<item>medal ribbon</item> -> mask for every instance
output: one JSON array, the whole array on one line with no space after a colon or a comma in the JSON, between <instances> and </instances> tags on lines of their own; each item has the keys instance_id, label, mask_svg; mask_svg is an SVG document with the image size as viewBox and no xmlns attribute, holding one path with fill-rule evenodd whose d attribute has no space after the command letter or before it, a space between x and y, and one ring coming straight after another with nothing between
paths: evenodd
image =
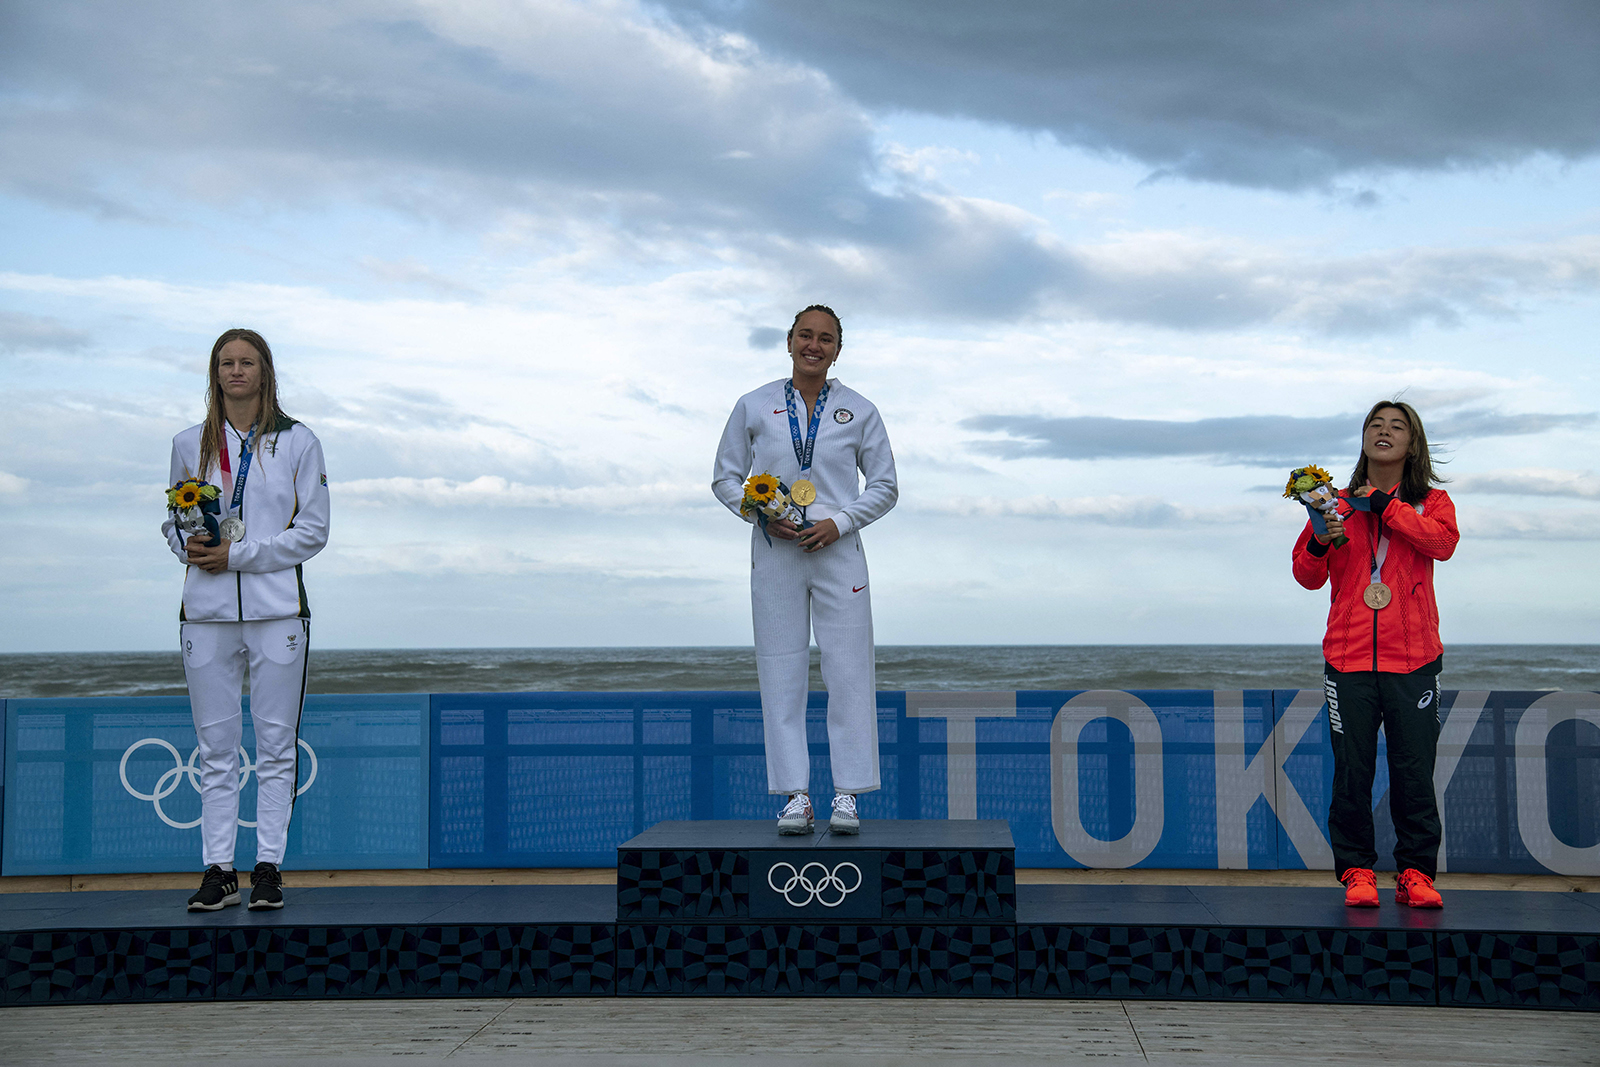
<instances>
[{"instance_id":1,"label":"medal ribbon","mask_svg":"<svg viewBox=\"0 0 1600 1067\"><path fill-rule=\"evenodd\" d=\"M805 479L811 466L816 437L831 383L825 383L818 395L811 417L803 446L795 404L795 391L791 379L784 384L788 417L794 451L800 467L800 477Z\"/></svg>"},{"instance_id":2,"label":"medal ribbon","mask_svg":"<svg viewBox=\"0 0 1600 1067\"><path fill-rule=\"evenodd\" d=\"M1371 565L1370 580L1374 585L1380 582L1381 568L1386 558L1389 542L1387 534L1383 532L1383 518L1379 514L1376 519L1380 536L1376 553L1371 555ZM1348 502L1353 509L1371 514L1373 509L1370 496L1362 497L1348 497ZM1419 515L1423 514L1424 506L1417 503L1414 508Z\"/></svg>"},{"instance_id":3,"label":"medal ribbon","mask_svg":"<svg viewBox=\"0 0 1600 1067\"><path fill-rule=\"evenodd\" d=\"M240 470L237 478L233 480L227 447L221 450L221 462L222 470L233 482L233 490L229 512L230 516L237 514L241 507L247 478L253 455L250 448L256 428L253 423L247 436L242 439L241 448Z\"/></svg>"},{"instance_id":4,"label":"medal ribbon","mask_svg":"<svg viewBox=\"0 0 1600 1067\"><path fill-rule=\"evenodd\" d=\"M1389 539L1386 533L1382 532L1383 526L1381 517L1378 518L1378 526L1380 533L1377 550L1371 557L1371 563L1370 584L1379 584L1381 580L1381 569L1385 561L1389 545Z\"/></svg>"}]
</instances>

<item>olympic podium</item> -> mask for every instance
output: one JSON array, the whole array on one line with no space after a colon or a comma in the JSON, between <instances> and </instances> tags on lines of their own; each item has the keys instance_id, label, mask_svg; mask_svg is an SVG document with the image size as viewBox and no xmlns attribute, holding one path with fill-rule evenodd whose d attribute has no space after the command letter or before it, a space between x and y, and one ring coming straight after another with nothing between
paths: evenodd
<instances>
[{"instance_id":1,"label":"olympic podium","mask_svg":"<svg viewBox=\"0 0 1600 1067\"><path fill-rule=\"evenodd\" d=\"M619 989L650 996L671 993L828 995L836 994L1015 995L1016 850L1006 821L864 820L860 835L833 835L821 819L813 835L779 836L772 821L662 822L618 847L617 900Z\"/></svg>"},{"instance_id":2,"label":"olympic podium","mask_svg":"<svg viewBox=\"0 0 1600 1067\"><path fill-rule=\"evenodd\" d=\"M1388 894L1378 909L1347 909L1331 876L1326 888L1016 884L1011 833L1003 821L863 821L861 836L779 836L770 822L662 822L618 847L617 885L462 885L304 888L289 871L283 911L186 913L187 890L0 894L0 1005L147 1001L534 996L884 996L1181 999L1508 1007L1600 1011L1600 894L1446 890L1446 909L1426 913L1396 906Z\"/></svg>"}]
</instances>

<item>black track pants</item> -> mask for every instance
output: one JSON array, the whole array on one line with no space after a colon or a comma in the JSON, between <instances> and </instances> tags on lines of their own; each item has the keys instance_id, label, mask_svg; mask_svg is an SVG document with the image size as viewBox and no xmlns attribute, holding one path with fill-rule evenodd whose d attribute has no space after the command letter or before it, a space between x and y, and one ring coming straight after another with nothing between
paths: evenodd
<instances>
[{"instance_id":1,"label":"black track pants","mask_svg":"<svg viewBox=\"0 0 1600 1067\"><path fill-rule=\"evenodd\" d=\"M1390 781L1390 810L1397 837L1394 854L1397 870L1415 869L1433 878L1441 839L1441 826L1433 779L1437 742L1440 731L1438 661L1410 674L1367 672L1340 673L1325 665L1325 686L1335 767L1329 818L1329 835L1338 877L1350 868L1374 868L1377 859L1371 805L1379 725L1385 730Z\"/></svg>"}]
</instances>

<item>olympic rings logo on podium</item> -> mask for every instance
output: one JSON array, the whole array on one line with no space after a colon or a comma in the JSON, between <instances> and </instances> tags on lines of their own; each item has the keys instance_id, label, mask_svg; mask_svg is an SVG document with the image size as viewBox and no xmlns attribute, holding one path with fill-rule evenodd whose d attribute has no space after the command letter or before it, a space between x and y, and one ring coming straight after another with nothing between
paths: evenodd
<instances>
[{"instance_id":1,"label":"olympic rings logo on podium","mask_svg":"<svg viewBox=\"0 0 1600 1067\"><path fill-rule=\"evenodd\" d=\"M769 887L781 894L787 903L796 908L803 907L815 901L828 908L839 907L849 895L859 889L864 878L860 868L848 861L840 863L830 871L826 865L820 862L812 861L797 869L791 863L779 861L770 868L767 877ZM787 868L790 872L782 887L773 880L779 868ZM839 873L847 868L855 874L854 884L847 887ZM790 895L797 890L804 891L804 898L797 901ZM808 874L815 867L822 876L815 880ZM837 899L828 899L836 891Z\"/></svg>"},{"instance_id":2,"label":"olympic rings logo on podium","mask_svg":"<svg viewBox=\"0 0 1600 1067\"><path fill-rule=\"evenodd\" d=\"M134 743L124 752L119 765L119 776L124 789L136 799L151 802L159 818L171 828L190 829L200 825L200 818L187 822L176 821L163 810L162 802L179 788L180 780L186 778L198 795L201 791L201 773L197 763L199 749L195 748L185 762L175 746L162 738L145 738ZM127 772L128 761L134 752L150 744L166 749L173 759L174 767L162 773L151 793L141 792L130 783ZM295 790L296 798L309 790L317 777L318 763L314 749L303 739L298 739L297 743L310 759L310 772L304 784ZM241 789L256 768L248 752L240 745L239 784ZM254 829L256 822L238 818L238 826Z\"/></svg>"}]
</instances>

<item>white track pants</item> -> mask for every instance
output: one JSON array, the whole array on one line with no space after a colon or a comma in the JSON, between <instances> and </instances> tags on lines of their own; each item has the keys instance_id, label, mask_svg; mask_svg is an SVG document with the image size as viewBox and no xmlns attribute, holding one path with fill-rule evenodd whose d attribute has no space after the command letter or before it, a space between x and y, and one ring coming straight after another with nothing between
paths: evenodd
<instances>
[{"instance_id":1,"label":"white track pants","mask_svg":"<svg viewBox=\"0 0 1600 1067\"><path fill-rule=\"evenodd\" d=\"M309 620L298 618L228 623L186 622L180 628L184 664L201 758L203 864L233 864L239 812L239 751L243 731L241 695L247 662L251 685L251 714L256 738L257 810L257 862L282 863L296 784L298 727L305 692Z\"/></svg>"},{"instance_id":2,"label":"white track pants","mask_svg":"<svg viewBox=\"0 0 1600 1067\"><path fill-rule=\"evenodd\" d=\"M809 790L810 765L806 729L810 642L813 632L821 655L821 669L828 696L827 724L834 789L857 794L880 787L874 647L867 567L858 532L852 532L826 548L808 555L793 542L775 539L770 547L757 529L752 549L752 601L759 684L761 692L769 791L778 795Z\"/></svg>"}]
</instances>

